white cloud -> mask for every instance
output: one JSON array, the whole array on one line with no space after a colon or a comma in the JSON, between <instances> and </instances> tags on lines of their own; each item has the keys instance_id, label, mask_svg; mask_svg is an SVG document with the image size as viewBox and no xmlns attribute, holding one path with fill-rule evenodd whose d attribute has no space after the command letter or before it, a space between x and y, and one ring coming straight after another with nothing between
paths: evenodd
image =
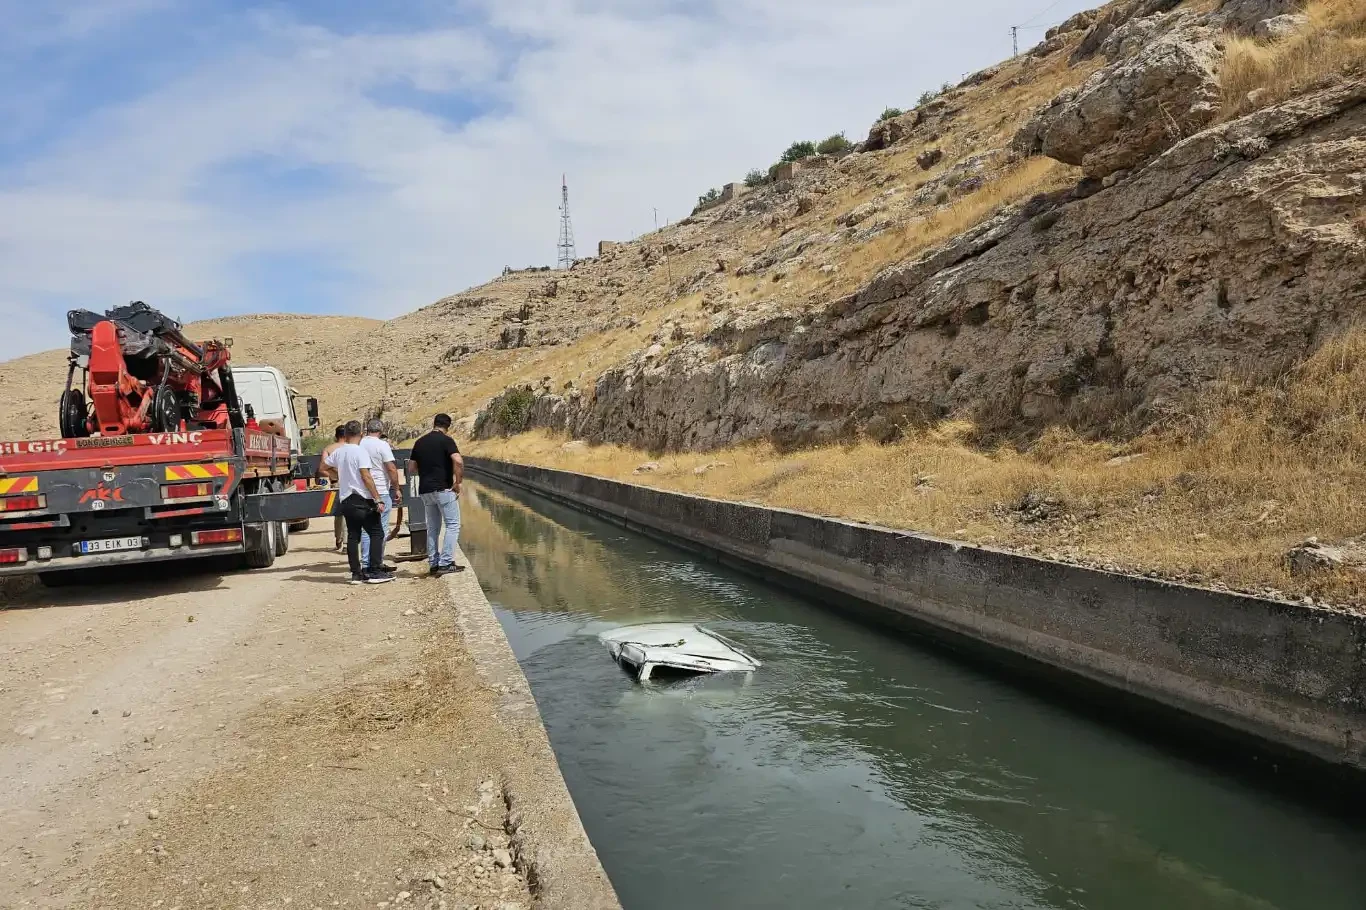
<instances>
[{"instance_id":1,"label":"white cloud","mask_svg":"<svg viewBox=\"0 0 1366 910\"><path fill-rule=\"evenodd\" d=\"M732 0L711 5L662 0L476 0L463 19L432 28L343 33L276 13L238 21L238 37L156 90L62 126L61 138L27 159L0 164L0 312L22 312L76 300L95 308L135 297L169 304L188 319L226 310L285 309L393 315L497 274L501 266L550 262L554 256L559 174L569 172L579 246L585 252L601 238L625 238L652 226L652 206L671 219L682 216L698 193L771 161L791 139L846 131L856 139L885 104L909 105L920 90L996 60L1008 49L1008 0L967 0L955 5L887 0ZM288 282L271 294L242 270L256 256L333 269L347 279L327 286L327 299L300 300ZM85 12L47 21L43 40L96 41L100 14L136 15L159 0L123 0L118 4L83 4ZM287 178L257 184L255 166L324 171L326 193L292 194ZM26 335L0 337L0 358L62 341L47 310ZM0 22L12 21L18 6L0 5ZM1058 18L1084 5L1070 0Z\"/></svg>"}]
</instances>

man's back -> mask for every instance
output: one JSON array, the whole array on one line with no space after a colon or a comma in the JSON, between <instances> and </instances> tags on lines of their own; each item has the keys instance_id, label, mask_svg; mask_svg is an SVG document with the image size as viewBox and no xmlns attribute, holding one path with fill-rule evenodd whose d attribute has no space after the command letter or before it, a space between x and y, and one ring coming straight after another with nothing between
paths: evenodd
<instances>
[{"instance_id":1,"label":"man's back","mask_svg":"<svg viewBox=\"0 0 1366 910\"><path fill-rule=\"evenodd\" d=\"M420 494L432 493L452 489L454 481L454 470L450 456L459 452L456 442L446 434L433 430L421 437L413 446L410 458L418 466Z\"/></svg>"},{"instance_id":2,"label":"man's back","mask_svg":"<svg viewBox=\"0 0 1366 910\"><path fill-rule=\"evenodd\" d=\"M339 496L343 501L355 492L368 499L372 498L362 479L361 471L369 471L371 460L369 455L359 445L352 443L345 443L340 445L329 455L325 457L324 463L336 470L338 476Z\"/></svg>"}]
</instances>

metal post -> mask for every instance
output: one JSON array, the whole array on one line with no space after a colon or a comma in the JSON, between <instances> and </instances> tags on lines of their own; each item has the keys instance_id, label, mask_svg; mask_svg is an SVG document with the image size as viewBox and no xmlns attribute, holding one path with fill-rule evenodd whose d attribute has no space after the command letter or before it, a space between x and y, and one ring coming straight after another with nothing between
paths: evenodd
<instances>
[{"instance_id":1,"label":"metal post","mask_svg":"<svg viewBox=\"0 0 1366 910\"><path fill-rule=\"evenodd\" d=\"M425 523L425 510L419 492L419 480L418 476L408 477L408 491L406 497L408 503L407 514L409 532L410 556L414 559L427 557L427 531Z\"/></svg>"}]
</instances>

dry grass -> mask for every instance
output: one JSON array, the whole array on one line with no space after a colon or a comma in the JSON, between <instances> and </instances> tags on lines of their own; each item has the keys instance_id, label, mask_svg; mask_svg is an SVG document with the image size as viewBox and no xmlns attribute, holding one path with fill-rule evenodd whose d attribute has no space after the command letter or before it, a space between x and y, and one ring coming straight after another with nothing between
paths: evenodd
<instances>
[{"instance_id":1,"label":"dry grass","mask_svg":"<svg viewBox=\"0 0 1366 910\"><path fill-rule=\"evenodd\" d=\"M937 210L900 228L885 232L852 251L845 260L845 270L863 279L889 265L930 249L980 224L1001 207L1075 183L1078 170L1050 159L1037 157L1027 159L942 210Z\"/></svg>"},{"instance_id":2,"label":"dry grass","mask_svg":"<svg viewBox=\"0 0 1366 910\"><path fill-rule=\"evenodd\" d=\"M964 422L943 423L885 447L870 442L786 453L764 445L657 457L619 446L564 447L565 439L539 433L473 445L476 454L572 470L721 498L745 500L1048 554L1063 558L1254 590L1269 588L1366 605L1366 577L1345 574L1308 580L1290 578L1281 560L1285 550L1309 536L1333 539L1366 532L1366 467L1359 454L1366 449L1366 329L1341 336L1280 382L1258 388L1231 383L1190 413L1173 415L1165 425L1127 446L1086 440L1055 428L1023 452L1007 446L985 451L972 445L976 428ZM1016 507L1027 493L1054 500L1052 516L1031 520ZM658 472L635 476L634 469L648 459L660 462ZM1130 454L1142 456L1116 463L1111 459Z\"/></svg>"},{"instance_id":3,"label":"dry grass","mask_svg":"<svg viewBox=\"0 0 1366 910\"><path fill-rule=\"evenodd\" d=\"M1224 115L1231 118L1284 100L1333 78L1366 70L1366 0L1315 0L1303 10L1309 18L1308 26L1282 41L1266 42L1250 38L1236 37L1228 39L1221 79L1224 97Z\"/></svg>"}]
</instances>

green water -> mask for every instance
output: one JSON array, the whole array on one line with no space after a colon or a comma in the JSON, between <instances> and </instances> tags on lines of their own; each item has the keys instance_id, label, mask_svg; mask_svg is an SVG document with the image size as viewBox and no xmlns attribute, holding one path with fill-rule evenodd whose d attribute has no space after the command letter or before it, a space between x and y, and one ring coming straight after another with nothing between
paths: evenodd
<instances>
[{"instance_id":1,"label":"green water","mask_svg":"<svg viewBox=\"0 0 1366 910\"><path fill-rule=\"evenodd\" d=\"M1366 828L1316 812L1069 711L938 653L653 541L542 500L472 484L465 497L463 544L526 672L583 822L627 910L722 908L1043 908L1363 910L1366 906ZM622 623L664 619L705 621L765 661L751 680L719 677L642 688L614 666L595 634Z\"/></svg>"}]
</instances>

